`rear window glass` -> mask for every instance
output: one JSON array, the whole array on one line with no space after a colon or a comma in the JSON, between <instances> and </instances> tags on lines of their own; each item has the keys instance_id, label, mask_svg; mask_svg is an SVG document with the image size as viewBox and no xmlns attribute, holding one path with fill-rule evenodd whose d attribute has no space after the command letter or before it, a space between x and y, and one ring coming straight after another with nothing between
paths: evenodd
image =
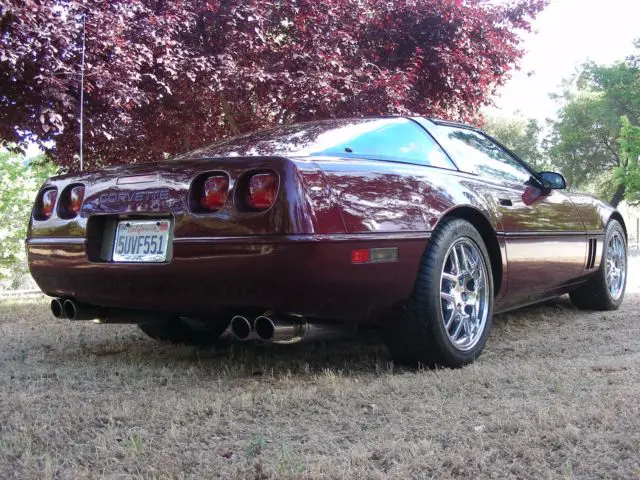
<instances>
[{"instance_id":1,"label":"rear window glass","mask_svg":"<svg viewBox=\"0 0 640 480\"><path fill-rule=\"evenodd\" d=\"M291 156L324 156L356 157L395 161L401 161L444 168L455 168L444 152L430 136L417 123L405 118L379 118L377 119L351 119L310 122L280 127L226 139L177 157L179 159L208 156L267 156L272 155Z\"/></svg>"}]
</instances>

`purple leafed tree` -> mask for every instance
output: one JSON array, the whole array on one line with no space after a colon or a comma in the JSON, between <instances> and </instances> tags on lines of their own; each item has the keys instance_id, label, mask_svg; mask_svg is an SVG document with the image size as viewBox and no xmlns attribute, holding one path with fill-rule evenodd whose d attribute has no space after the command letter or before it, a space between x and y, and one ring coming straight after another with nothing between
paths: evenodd
<instances>
[{"instance_id":1,"label":"purple leafed tree","mask_svg":"<svg viewBox=\"0 0 640 480\"><path fill-rule=\"evenodd\" d=\"M411 113L465 120L476 118L480 107L487 104L496 87L504 83L522 55L520 32L529 29L531 21L544 6L547 0L516 0L509 4L497 5L478 0L99 0L0 0L0 139L10 142L34 141L51 147L48 152L62 167L77 168L80 57L82 17L86 12L85 117L85 163L91 168L114 164L154 161L223 137L272 125L311 119L393 113Z\"/></svg>"}]
</instances>

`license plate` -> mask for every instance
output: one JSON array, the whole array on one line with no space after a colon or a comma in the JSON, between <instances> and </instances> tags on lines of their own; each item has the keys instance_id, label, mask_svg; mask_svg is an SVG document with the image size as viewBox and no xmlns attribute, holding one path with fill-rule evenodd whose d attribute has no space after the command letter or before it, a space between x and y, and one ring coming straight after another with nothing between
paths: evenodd
<instances>
[{"instance_id":1,"label":"license plate","mask_svg":"<svg viewBox=\"0 0 640 480\"><path fill-rule=\"evenodd\" d=\"M112 258L114 262L123 262L154 263L165 262L167 258L167 252L169 243L171 224L169 220L131 220L118 222L114 243L113 254Z\"/></svg>"}]
</instances>

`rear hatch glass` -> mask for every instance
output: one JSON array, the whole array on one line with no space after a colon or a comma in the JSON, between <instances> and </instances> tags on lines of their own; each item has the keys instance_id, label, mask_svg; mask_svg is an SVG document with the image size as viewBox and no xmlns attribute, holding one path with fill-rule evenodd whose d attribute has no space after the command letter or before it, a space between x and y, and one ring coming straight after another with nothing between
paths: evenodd
<instances>
[{"instance_id":1,"label":"rear hatch glass","mask_svg":"<svg viewBox=\"0 0 640 480\"><path fill-rule=\"evenodd\" d=\"M400 117L380 118L338 119L301 123L264 130L223 140L174 158L176 160L207 157L264 156L304 157L315 156L330 156L348 158L363 158L381 160L407 162L453 169L452 164L426 131L412 120Z\"/></svg>"}]
</instances>

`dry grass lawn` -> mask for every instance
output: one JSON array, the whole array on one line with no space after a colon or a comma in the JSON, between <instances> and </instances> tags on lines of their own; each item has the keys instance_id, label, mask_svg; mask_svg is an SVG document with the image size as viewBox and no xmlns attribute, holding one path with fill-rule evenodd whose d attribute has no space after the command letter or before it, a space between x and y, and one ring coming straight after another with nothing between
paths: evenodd
<instances>
[{"instance_id":1,"label":"dry grass lawn","mask_svg":"<svg viewBox=\"0 0 640 480\"><path fill-rule=\"evenodd\" d=\"M623 309L614 313L583 313L572 308L567 299L497 317L486 351L473 366L459 370L412 371L392 368L385 349L373 337L319 346L272 347L226 342L212 351L162 345L148 339L133 326L109 326L53 320L44 301L0 304L0 478L374 478L640 478L640 283L633 277Z\"/></svg>"}]
</instances>

